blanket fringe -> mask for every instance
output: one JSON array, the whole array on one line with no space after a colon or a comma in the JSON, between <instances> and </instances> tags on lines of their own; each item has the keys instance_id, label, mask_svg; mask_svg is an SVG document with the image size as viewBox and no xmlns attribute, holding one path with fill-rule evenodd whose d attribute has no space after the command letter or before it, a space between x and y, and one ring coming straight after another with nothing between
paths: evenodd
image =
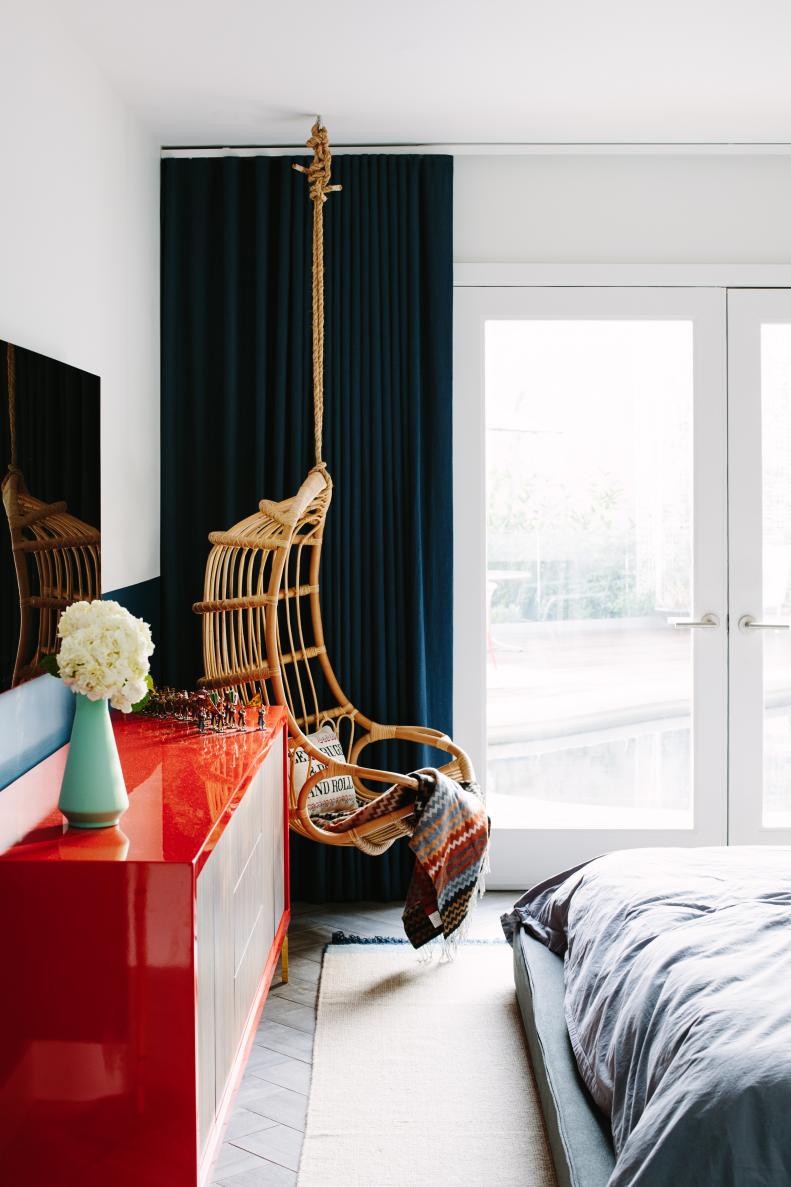
<instances>
[{"instance_id":1,"label":"blanket fringe","mask_svg":"<svg viewBox=\"0 0 791 1187\"><path fill-rule=\"evenodd\" d=\"M419 964L430 964L437 960L440 964L454 962L459 946L467 943L488 942L490 941L470 941L471 915L478 903L485 896L487 876L491 871L488 842L478 878L472 895L467 913L458 928L448 936L438 935L418 950Z\"/></svg>"}]
</instances>

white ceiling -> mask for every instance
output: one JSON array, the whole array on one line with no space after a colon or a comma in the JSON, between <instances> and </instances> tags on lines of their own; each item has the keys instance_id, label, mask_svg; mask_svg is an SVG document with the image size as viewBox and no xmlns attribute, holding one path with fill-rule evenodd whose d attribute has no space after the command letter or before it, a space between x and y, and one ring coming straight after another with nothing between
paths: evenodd
<instances>
[{"instance_id":1,"label":"white ceiling","mask_svg":"<svg viewBox=\"0 0 791 1187\"><path fill-rule=\"evenodd\" d=\"M280 0L58 0L58 7L91 54L166 145L291 144L304 142L312 116L320 110L335 144L589 142L791 141L791 5L785 0L401 0L386 4L378 0Z\"/></svg>"}]
</instances>

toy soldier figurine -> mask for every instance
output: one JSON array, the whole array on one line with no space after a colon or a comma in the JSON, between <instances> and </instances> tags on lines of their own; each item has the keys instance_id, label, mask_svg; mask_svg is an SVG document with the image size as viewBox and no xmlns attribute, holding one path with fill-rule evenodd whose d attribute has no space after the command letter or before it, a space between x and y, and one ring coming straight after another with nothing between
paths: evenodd
<instances>
[{"instance_id":1,"label":"toy soldier figurine","mask_svg":"<svg viewBox=\"0 0 791 1187\"><path fill-rule=\"evenodd\" d=\"M258 709L258 726L259 730L264 730L266 725L266 710L265 705L261 704Z\"/></svg>"}]
</instances>

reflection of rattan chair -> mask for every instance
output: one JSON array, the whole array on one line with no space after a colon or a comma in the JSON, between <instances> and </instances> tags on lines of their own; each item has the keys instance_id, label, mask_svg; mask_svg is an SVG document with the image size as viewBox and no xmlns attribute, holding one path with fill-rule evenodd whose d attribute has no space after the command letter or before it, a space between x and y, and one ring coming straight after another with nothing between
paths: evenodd
<instances>
[{"instance_id":1,"label":"reflection of rattan chair","mask_svg":"<svg viewBox=\"0 0 791 1187\"><path fill-rule=\"evenodd\" d=\"M441 732L422 727L378 725L351 704L338 682L325 647L319 592L319 573L324 526L333 486L321 456L323 405L323 262L322 209L329 187L330 159L326 130L317 122L308 145L314 148L314 161L307 171L314 208L313 305L313 349L316 464L294 496L279 503L263 500L257 512L225 532L213 532L205 576L204 600L193 607L203 618L204 687L211 689L236 687L247 702L260 695L265 702L286 706L289 716L291 758L301 746L317 763L298 795L291 789L290 827L302 835L332 845L354 845L372 856L384 852L399 836L408 835L413 806L407 805L346 832L330 832L308 814L308 795L319 779L351 774L361 802L372 801L382 794L365 783L398 784L417 791L417 781L405 775L360 765L359 756L369 743L393 739L443 750L452 757L443 770L462 781L475 779L467 754ZM347 760L331 762L305 738L325 724L337 731Z\"/></svg>"},{"instance_id":2,"label":"reflection of rattan chair","mask_svg":"<svg viewBox=\"0 0 791 1187\"><path fill-rule=\"evenodd\" d=\"M60 614L72 601L97 599L101 592L99 531L69 513L64 502L47 504L28 493L22 473L16 463L14 346L7 346L9 404L12 459L2 483L2 498L8 521L19 594L20 622L19 639L12 681L14 687L38 674L41 657L57 650L57 628Z\"/></svg>"}]
</instances>

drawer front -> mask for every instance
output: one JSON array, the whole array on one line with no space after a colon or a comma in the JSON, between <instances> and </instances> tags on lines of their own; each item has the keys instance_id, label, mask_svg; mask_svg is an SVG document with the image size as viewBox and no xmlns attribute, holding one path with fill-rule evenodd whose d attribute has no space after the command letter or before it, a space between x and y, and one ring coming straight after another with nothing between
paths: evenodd
<instances>
[{"instance_id":1,"label":"drawer front","mask_svg":"<svg viewBox=\"0 0 791 1187\"><path fill-rule=\"evenodd\" d=\"M232 1066L236 1048L234 1037L233 994L235 959L232 924L233 879L234 859L231 832L226 829L199 877L198 886L208 870L213 875L214 891L213 945L214 949L214 1038L215 1060L215 1100L219 1101Z\"/></svg>"},{"instance_id":2,"label":"drawer front","mask_svg":"<svg viewBox=\"0 0 791 1187\"><path fill-rule=\"evenodd\" d=\"M266 865L266 847L260 825L254 847L233 889L232 920L234 935L234 1033L237 1041L241 1036L265 962L267 950L264 941L264 906Z\"/></svg>"},{"instance_id":3,"label":"drawer front","mask_svg":"<svg viewBox=\"0 0 791 1187\"><path fill-rule=\"evenodd\" d=\"M282 918L285 907L285 802L283 782L283 773L285 739L282 735L280 740L271 753L271 762L266 766L267 789L267 806L270 816L266 832L271 847L273 871L273 939Z\"/></svg>"},{"instance_id":4,"label":"drawer front","mask_svg":"<svg viewBox=\"0 0 791 1187\"><path fill-rule=\"evenodd\" d=\"M258 913L249 936L247 945L242 955L234 977L233 994L234 1030L237 1045L244 1031L244 1027L254 1000L256 991L259 985L268 950L264 940L264 931L263 908L259 907Z\"/></svg>"},{"instance_id":5,"label":"drawer front","mask_svg":"<svg viewBox=\"0 0 791 1187\"><path fill-rule=\"evenodd\" d=\"M215 1003L215 947L216 863L209 861L197 881L196 923L197 941L197 976L198 1116L199 1148L202 1152L210 1132L216 1109Z\"/></svg>"},{"instance_id":6,"label":"drawer front","mask_svg":"<svg viewBox=\"0 0 791 1187\"><path fill-rule=\"evenodd\" d=\"M237 807L232 821L226 832L231 844L234 885L243 875L255 847L259 844L263 823L261 807L263 791L262 785L265 770L268 765L268 759L255 775L243 799Z\"/></svg>"},{"instance_id":7,"label":"drawer front","mask_svg":"<svg viewBox=\"0 0 791 1187\"><path fill-rule=\"evenodd\" d=\"M256 923L261 912L264 894L266 857L263 832L259 830L253 849L233 888L231 909L234 939L234 976L236 977L243 961Z\"/></svg>"}]
</instances>

